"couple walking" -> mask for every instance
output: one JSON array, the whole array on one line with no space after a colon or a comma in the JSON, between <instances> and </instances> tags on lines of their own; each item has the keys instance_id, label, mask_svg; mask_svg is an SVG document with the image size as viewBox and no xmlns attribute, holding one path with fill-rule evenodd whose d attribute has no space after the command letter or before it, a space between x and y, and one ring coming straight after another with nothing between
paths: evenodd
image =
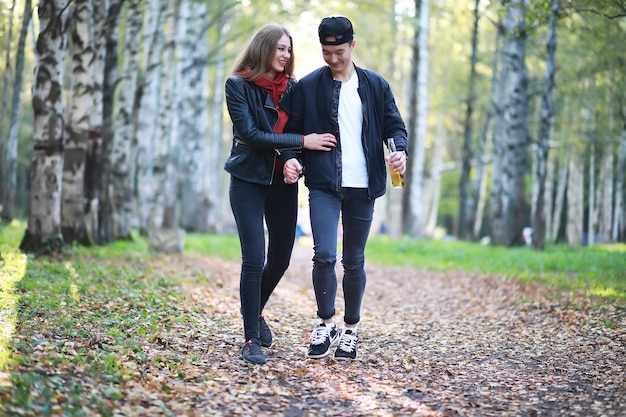
<instances>
[{"instance_id":1,"label":"couple walking","mask_svg":"<svg viewBox=\"0 0 626 417\"><path fill-rule=\"evenodd\" d=\"M312 278L319 322L312 331L307 355L311 358L325 358L336 345L334 356L337 360L356 359L361 305L366 284L365 249L373 217L375 199L383 195L386 189L386 162L402 173L406 169L407 132L388 82L378 74L355 65L351 57L356 45L352 23L343 15L323 18L317 29L325 65L296 82L294 78L294 54L292 37L283 26L265 25L253 37L240 56L225 86L227 107L233 126L233 144L224 168L230 175L229 199L238 230L242 256L240 295L245 340L240 357L248 363L261 364L267 362L261 347L272 346L272 333L263 315L264 306L288 267L295 239L298 205L298 180L302 175L309 192L309 210L314 247ZM337 228L341 217L343 227L342 282L345 304L342 330L334 323L337 280L335 269L337 254ZM384 147L388 138L394 138L397 149L385 158ZM264 223L267 228L268 243L266 248Z\"/></svg>"}]
</instances>

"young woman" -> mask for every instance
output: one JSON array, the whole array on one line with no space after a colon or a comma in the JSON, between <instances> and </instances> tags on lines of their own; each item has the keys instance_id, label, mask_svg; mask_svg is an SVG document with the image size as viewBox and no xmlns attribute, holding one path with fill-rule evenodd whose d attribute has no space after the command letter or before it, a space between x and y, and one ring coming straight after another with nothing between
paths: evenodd
<instances>
[{"instance_id":1,"label":"young woman","mask_svg":"<svg viewBox=\"0 0 626 417\"><path fill-rule=\"evenodd\" d=\"M242 256L240 283L241 312L243 316L245 341L240 358L251 364L263 364L266 360L260 346L269 347L272 342L272 333L264 319L262 312L270 296L288 267L295 239L298 203L297 198L298 193L297 182L289 185L282 175L282 165L278 157L283 150L305 149L327 151L337 145L334 135L313 133L305 136L293 133L283 134L288 117L281 107L281 98L288 93L296 83L293 77L294 65L293 42L291 35L284 27L271 24L260 29L245 48L234 66L233 73L226 81L225 94L228 110L233 126L233 141L230 155L225 164L225 170L231 174L229 197L239 236ZM266 251L264 223L267 228L268 242Z\"/></svg>"}]
</instances>

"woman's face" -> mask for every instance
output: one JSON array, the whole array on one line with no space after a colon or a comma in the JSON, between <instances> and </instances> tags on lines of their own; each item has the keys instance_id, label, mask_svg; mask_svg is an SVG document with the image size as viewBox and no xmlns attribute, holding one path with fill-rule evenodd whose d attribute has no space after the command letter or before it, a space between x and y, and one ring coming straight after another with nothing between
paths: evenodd
<instances>
[{"instance_id":1,"label":"woman's face","mask_svg":"<svg viewBox=\"0 0 626 417\"><path fill-rule=\"evenodd\" d=\"M287 63L291 60L291 44L290 39L287 35L283 35L277 43L276 50L274 57L271 62L271 68L270 75L274 76L270 78L275 78L276 73L283 72Z\"/></svg>"}]
</instances>

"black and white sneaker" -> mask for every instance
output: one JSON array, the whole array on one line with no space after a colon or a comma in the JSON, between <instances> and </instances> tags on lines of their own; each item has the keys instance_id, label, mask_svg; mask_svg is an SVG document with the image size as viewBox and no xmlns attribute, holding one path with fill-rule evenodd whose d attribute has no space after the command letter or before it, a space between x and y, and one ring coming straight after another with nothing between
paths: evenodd
<instances>
[{"instance_id":1,"label":"black and white sneaker","mask_svg":"<svg viewBox=\"0 0 626 417\"><path fill-rule=\"evenodd\" d=\"M327 325L324 323L319 323L313 330L311 334L311 342L309 346L307 356L310 358L318 359L326 357L330 354L331 347L336 346L339 341L340 335L335 326Z\"/></svg>"},{"instance_id":2,"label":"black and white sneaker","mask_svg":"<svg viewBox=\"0 0 626 417\"><path fill-rule=\"evenodd\" d=\"M266 364L266 359L262 351L258 340L254 339L250 339L243 345L241 354L239 358L243 360L247 363L252 364Z\"/></svg>"},{"instance_id":3,"label":"black and white sneaker","mask_svg":"<svg viewBox=\"0 0 626 417\"><path fill-rule=\"evenodd\" d=\"M273 337L270 329L262 314L259 319L259 324L260 336L259 341L261 346L266 347L271 347Z\"/></svg>"},{"instance_id":4,"label":"black and white sneaker","mask_svg":"<svg viewBox=\"0 0 626 417\"><path fill-rule=\"evenodd\" d=\"M336 360L353 360L357 357L357 353L358 335L350 329L344 329L341 335L338 348L335 352L335 356L334 356Z\"/></svg>"}]
</instances>

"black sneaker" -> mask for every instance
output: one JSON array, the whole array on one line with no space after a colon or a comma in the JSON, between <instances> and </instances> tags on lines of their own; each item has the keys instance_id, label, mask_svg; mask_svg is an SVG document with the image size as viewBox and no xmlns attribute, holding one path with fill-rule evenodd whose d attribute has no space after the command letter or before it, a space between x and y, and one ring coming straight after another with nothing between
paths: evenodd
<instances>
[{"instance_id":1,"label":"black sneaker","mask_svg":"<svg viewBox=\"0 0 626 417\"><path fill-rule=\"evenodd\" d=\"M341 334L337 331L335 326L326 325L325 323L319 323L314 329L311 334L311 343L310 343L307 356L314 359L324 358L330 354L330 349L338 343Z\"/></svg>"},{"instance_id":2,"label":"black sneaker","mask_svg":"<svg viewBox=\"0 0 626 417\"><path fill-rule=\"evenodd\" d=\"M247 363L254 364L266 364L266 359L262 351L258 341L255 339L251 339L244 344L242 348L242 352L239 358L243 360Z\"/></svg>"},{"instance_id":3,"label":"black sneaker","mask_svg":"<svg viewBox=\"0 0 626 417\"><path fill-rule=\"evenodd\" d=\"M260 335L259 342L261 346L266 347L270 347L272 343L272 339L273 339L271 330L265 320L263 315L261 315L259 321L259 325Z\"/></svg>"},{"instance_id":4,"label":"black sneaker","mask_svg":"<svg viewBox=\"0 0 626 417\"><path fill-rule=\"evenodd\" d=\"M358 335L350 329L346 329L342 332L339 344L339 346L335 352L335 360L342 360L355 359L357 355L357 351Z\"/></svg>"}]
</instances>

